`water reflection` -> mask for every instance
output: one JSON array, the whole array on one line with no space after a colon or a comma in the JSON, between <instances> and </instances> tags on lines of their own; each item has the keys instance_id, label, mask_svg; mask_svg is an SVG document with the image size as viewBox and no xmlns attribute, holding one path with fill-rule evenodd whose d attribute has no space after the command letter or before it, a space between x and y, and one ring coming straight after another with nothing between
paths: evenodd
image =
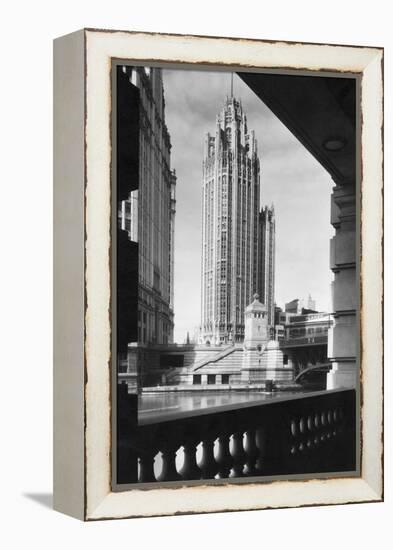
<instances>
[{"instance_id":1,"label":"water reflection","mask_svg":"<svg viewBox=\"0 0 393 550\"><path fill-rule=\"evenodd\" d=\"M138 407L138 417L140 420L152 418L173 413L182 413L204 409L220 407L224 406L257 402L285 397L295 396L299 397L303 392L277 392L273 393L257 392L252 392L222 391L216 392L212 391L198 392L195 391L191 392L173 392L147 393L139 396Z\"/></svg>"}]
</instances>

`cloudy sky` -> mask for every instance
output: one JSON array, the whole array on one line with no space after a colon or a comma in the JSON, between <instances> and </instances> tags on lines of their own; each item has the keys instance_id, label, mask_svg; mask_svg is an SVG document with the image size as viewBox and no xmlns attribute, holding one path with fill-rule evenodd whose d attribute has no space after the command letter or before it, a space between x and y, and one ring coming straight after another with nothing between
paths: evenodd
<instances>
[{"instance_id":1,"label":"cloudy sky","mask_svg":"<svg viewBox=\"0 0 393 550\"><path fill-rule=\"evenodd\" d=\"M261 168L261 205L274 203L276 218L276 304L282 307L291 299L306 297L311 293L319 310L330 311L330 283L332 278L329 268L329 240L334 231L330 224L330 195L333 184L329 175L287 129L240 79L234 74L234 96L241 100L247 117L249 130L254 129L257 138ZM216 115L221 109L226 96L230 94L230 74L220 72L177 70L163 70L166 107L166 120L172 143L171 165L177 171L177 202L175 248L175 341L182 343L188 330L192 334L200 319L201 228L202 168L204 136L207 131L214 133Z\"/></svg>"}]
</instances>

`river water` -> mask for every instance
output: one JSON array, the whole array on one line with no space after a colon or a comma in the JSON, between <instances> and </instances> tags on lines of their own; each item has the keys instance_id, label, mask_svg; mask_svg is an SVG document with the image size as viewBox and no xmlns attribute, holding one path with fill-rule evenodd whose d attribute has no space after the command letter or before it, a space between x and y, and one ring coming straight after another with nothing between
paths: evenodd
<instances>
[{"instance_id":1,"label":"river water","mask_svg":"<svg viewBox=\"0 0 393 550\"><path fill-rule=\"evenodd\" d=\"M299 397L307 393L306 391L291 392L289 391L268 393L260 391L206 391L205 391L145 393L139 396L138 407L138 418L140 422L147 422L164 418L169 419L184 416L193 412L197 414L197 412L206 409L233 408L237 407L242 408L252 403L253 404L280 399L285 399L293 397Z\"/></svg>"}]
</instances>

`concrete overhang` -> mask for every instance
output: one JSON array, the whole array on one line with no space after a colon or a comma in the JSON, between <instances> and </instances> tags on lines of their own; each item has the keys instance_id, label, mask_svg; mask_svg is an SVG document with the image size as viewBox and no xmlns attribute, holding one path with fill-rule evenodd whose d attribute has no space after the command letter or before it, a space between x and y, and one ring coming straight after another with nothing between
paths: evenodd
<instances>
[{"instance_id":1,"label":"concrete overhang","mask_svg":"<svg viewBox=\"0 0 393 550\"><path fill-rule=\"evenodd\" d=\"M355 183L356 179L356 77L305 76L252 73L238 73L239 76L298 139L330 174L335 182L340 185L350 185Z\"/></svg>"}]
</instances>

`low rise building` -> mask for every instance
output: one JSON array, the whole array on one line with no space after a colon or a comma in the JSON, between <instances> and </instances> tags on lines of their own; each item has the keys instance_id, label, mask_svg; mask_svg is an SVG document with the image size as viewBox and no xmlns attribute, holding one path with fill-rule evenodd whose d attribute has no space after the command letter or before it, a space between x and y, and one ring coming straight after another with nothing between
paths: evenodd
<instances>
[{"instance_id":1,"label":"low rise building","mask_svg":"<svg viewBox=\"0 0 393 550\"><path fill-rule=\"evenodd\" d=\"M302 373L310 373L322 390L326 377L326 373L330 368L327 356L327 335L332 322L329 313L303 313L299 315L280 311L276 306L276 318L284 323L275 326L275 336L271 339L267 307L259 301L259 297L256 293L252 303L247 306L244 315L245 337L243 343L233 343L225 345L181 344L140 346L130 345L121 378L129 383L129 387L135 387L137 379L139 387L165 387L180 386L186 389L216 388L227 389L245 387L264 387L267 381L272 380L279 388L292 387L297 380L305 380ZM148 370L142 367L147 364Z\"/></svg>"}]
</instances>

